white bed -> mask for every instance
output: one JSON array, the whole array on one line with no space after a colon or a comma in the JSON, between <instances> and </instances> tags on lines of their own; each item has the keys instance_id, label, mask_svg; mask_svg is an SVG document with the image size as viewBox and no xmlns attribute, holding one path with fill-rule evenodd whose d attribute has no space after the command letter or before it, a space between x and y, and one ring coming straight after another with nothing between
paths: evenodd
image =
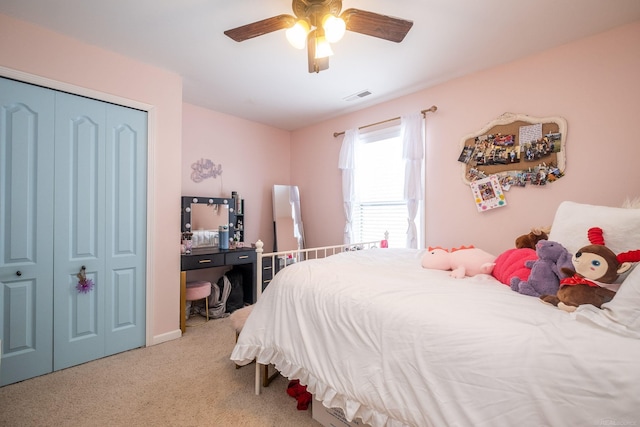
<instances>
[{"instance_id":1,"label":"white bed","mask_svg":"<svg viewBox=\"0 0 640 427\"><path fill-rule=\"evenodd\" d=\"M342 408L349 420L358 418L374 427L394 426L537 426L640 425L640 269L635 269L626 279L614 300L602 311L586 305L571 315L536 299L517 293L487 274L463 279L451 279L446 272L421 268L421 251L379 248L345 253L293 264L278 273L257 302L240 335L230 358L240 365L254 361L274 365L285 377L299 379L325 406ZM617 252L635 248L622 248L630 236L640 248L640 211L564 203L557 212L550 240L563 241L575 251L586 239L586 228L597 225L611 230L608 220L622 221L625 235L606 244ZM578 238L572 230L585 227L585 239ZM570 219L578 208L584 223ZM585 215L584 210L593 208L594 215ZM597 216L605 209L602 219Z\"/></svg>"}]
</instances>

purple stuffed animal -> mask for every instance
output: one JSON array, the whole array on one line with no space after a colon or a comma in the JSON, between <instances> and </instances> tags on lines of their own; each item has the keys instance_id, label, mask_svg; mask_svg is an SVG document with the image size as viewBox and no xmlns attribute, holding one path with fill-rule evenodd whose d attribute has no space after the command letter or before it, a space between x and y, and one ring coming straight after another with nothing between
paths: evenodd
<instances>
[{"instance_id":1,"label":"purple stuffed animal","mask_svg":"<svg viewBox=\"0 0 640 427\"><path fill-rule=\"evenodd\" d=\"M511 289L525 295L537 297L544 294L551 295L555 295L559 287L560 279L565 276L561 270L564 267L572 268L572 255L560 243L547 240L540 240L536 245L537 260L531 260L525 261L525 266L531 268L531 272L527 281L522 281L517 277L512 278L510 284Z\"/></svg>"}]
</instances>

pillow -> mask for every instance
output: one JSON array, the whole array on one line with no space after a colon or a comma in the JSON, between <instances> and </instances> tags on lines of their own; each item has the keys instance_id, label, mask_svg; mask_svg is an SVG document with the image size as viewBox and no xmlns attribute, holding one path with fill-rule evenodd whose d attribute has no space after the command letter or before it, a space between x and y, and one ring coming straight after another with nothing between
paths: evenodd
<instances>
[{"instance_id":1,"label":"pillow","mask_svg":"<svg viewBox=\"0 0 640 427\"><path fill-rule=\"evenodd\" d=\"M625 208L634 208L639 209L640 207L640 197L637 197L633 198L627 197L624 201L622 207Z\"/></svg>"},{"instance_id":2,"label":"pillow","mask_svg":"<svg viewBox=\"0 0 640 427\"><path fill-rule=\"evenodd\" d=\"M593 322L604 328L623 335L640 338L640 268L634 268L624 281L612 301L602 305L602 310L590 305L581 305L574 313L577 320L584 320Z\"/></svg>"},{"instance_id":3,"label":"pillow","mask_svg":"<svg viewBox=\"0 0 640 427\"><path fill-rule=\"evenodd\" d=\"M556 241L565 246L570 253L574 254L582 247L590 244L587 235L588 229L592 227L601 227L604 234L605 245L617 254L625 251L640 249L640 209L635 209L599 206L578 203L569 201L561 202L556 212L548 240Z\"/></svg>"}]
</instances>

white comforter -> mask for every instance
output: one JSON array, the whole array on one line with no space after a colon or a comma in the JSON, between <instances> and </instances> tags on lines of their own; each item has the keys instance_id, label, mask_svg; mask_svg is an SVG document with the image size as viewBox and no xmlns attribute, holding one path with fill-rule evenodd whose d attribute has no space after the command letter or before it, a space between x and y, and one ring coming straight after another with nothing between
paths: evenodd
<instances>
[{"instance_id":1,"label":"white comforter","mask_svg":"<svg viewBox=\"0 0 640 427\"><path fill-rule=\"evenodd\" d=\"M336 255L320 260L310 260L293 265L278 273L254 308L244 327L231 357L236 363L245 364L256 358L261 364L273 363L285 377L298 379L327 406L342 408L349 419L359 418L374 427L389 426L441 427L560 426L640 425L640 340L614 334L531 297L516 293L490 276L483 275L461 279L448 278L448 272L423 269L420 264L422 252L397 249L373 249Z\"/></svg>"}]
</instances>

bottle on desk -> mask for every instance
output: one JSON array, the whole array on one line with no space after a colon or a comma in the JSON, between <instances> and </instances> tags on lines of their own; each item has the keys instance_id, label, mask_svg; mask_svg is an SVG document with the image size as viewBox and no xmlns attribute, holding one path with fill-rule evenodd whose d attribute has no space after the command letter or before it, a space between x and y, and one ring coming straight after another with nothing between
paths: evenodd
<instances>
[{"instance_id":1,"label":"bottle on desk","mask_svg":"<svg viewBox=\"0 0 640 427\"><path fill-rule=\"evenodd\" d=\"M229 229L228 225L220 225L219 228L218 232L219 238L219 248L222 249L229 249Z\"/></svg>"}]
</instances>

